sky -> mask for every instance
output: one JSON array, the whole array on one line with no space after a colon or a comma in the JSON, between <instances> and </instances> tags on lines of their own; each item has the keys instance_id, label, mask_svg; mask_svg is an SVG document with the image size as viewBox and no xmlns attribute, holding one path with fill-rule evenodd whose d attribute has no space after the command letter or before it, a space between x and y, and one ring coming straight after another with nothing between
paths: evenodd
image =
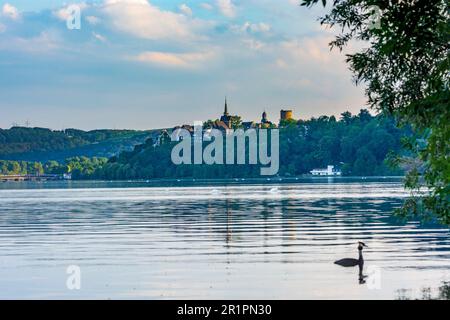
<instances>
[{"instance_id":1,"label":"sky","mask_svg":"<svg viewBox=\"0 0 450 320\"><path fill-rule=\"evenodd\" d=\"M299 6L300 0L105 0L78 2L47 0L34 1L24 0L0 1L0 128L8 128L13 124L46 127L54 129L77 128L84 129L107 128L151 129L167 127L220 117L226 95L230 114L239 114L246 121L260 121L262 111L267 111L269 120L278 121L280 109L292 109L295 118L302 119L324 115L337 115L348 110L355 114L365 106L364 88L355 86L345 61L345 52L331 51L328 45L336 31L321 26L317 19L325 11L320 6L311 9ZM69 5L76 5L81 9L80 29L68 29L67 22Z\"/></svg>"}]
</instances>

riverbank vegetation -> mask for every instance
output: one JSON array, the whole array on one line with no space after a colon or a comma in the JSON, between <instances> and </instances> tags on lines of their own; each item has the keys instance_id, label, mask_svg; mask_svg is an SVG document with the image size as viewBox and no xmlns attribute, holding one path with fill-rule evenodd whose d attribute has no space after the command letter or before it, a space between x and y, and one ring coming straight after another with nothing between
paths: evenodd
<instances>
[{"instance_id":1,"label":"riverbank vegetation","mask_svg":"<svg viewBox=\"0 0 450 320\"><path fill-rule=\"evenodd\" d=\"M303 0L302 5L309 7L321 3L327 12L320 20L323 25L334 28L338 33L336 37L330 44L331 48L343 49L355 41L363 41L364 45L357 52L347 55L347 62L357 83L365 86L368 104L373 109L395 118L399 124L411 126L416 135L423 139L412 139L406 145L419 161L407 173L406 186L411 192L411 197L406 200L401 213L406 216L438 217L446 224L450 224L450 92L449 88L450 60L450 48L448 39L450 35L449 0L418 0L414 1L354 0L331 1L323 0ZM398 162L406 160L399 156Z\"/></svg>"}]
</instances>

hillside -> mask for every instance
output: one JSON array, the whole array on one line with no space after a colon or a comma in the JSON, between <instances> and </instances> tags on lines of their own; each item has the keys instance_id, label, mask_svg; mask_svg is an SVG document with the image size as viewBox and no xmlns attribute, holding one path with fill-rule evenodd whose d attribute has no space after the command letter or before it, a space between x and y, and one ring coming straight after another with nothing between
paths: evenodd
<instances>
[{"instance_id":1,"label":"hillside","mask_svg":"<svg viewBox=\"0 0 450 320\"><path fill-rule=\"evenodd\" d=\"M67 158L79 156L96 157L110 157L124 151L132 150L135 145L143 143L152 133L152 131L120 130L98 130L86 131L75 129L68 129L60 131L43 128L13 127L9 129L0 129L0 159L5 160L37 161L44 162L51 160L62 161Z\"/></svg>"},{"instance_id":2,"label":"hillside","mask_svg":"<svg viewBox=\"0 0 450 320\"><path fill-rule=\"evenodd\" d=\"M342 170L343 174L347 176L358 175L364 176L385 175L402 175L404 170L391 168L388 164L389 152L403 153L401 138L412 134L408 128L399 129L392 118L370 115L368 111L363 109L358 115L352 115L348 112L343 113L339 121L333 116L323 116L306 120L294 120L282 124L280 131L280 176L295 176L309 173L312 169L325 167L329 164L338 165ZM170 154L174 143L169 142L155 147L150 139L144 144L136 146L133 151L119 153L118 157L113 157L105 164L100 166L88 175L79 174L78 178L91 179L140 179L163 178L221 178L252 177L259 176L259 165L182 165L176 166L172 164Z\"/></svg>"},{"instance_id":3,"label":"hillside","mask_svg":"<svg viewBox=\"0 0 450 320\"><path fill-rule=\"evenodd\" d=\"M167 178L219 178L256 177L260 175L259 165L183 165L175 166L171 161L171 150L175 143L168 141L155 146L155 134L160 131L101 130L85 131L71 129L63 131L54 131L38 128L16 128L0 131L0 160L16 160L0 162L0 171L5 174L42 172L51 173L71 172L74 179L105 179L109 180ZM323 168L330 164L338 166L346 176L401 175L404 170L391 168L388 164L389 152L403 154L401 138L412 134L408 128L399 129L392 118L370 115L367 110L362 110L358 115L352 115L348 112L343 113L338 121L334 116L323 116L306 120L292 120L280 124L280 166L278 174L282 176L295 176L309 173L313 168Z\"/></svg>"}]
</instances>

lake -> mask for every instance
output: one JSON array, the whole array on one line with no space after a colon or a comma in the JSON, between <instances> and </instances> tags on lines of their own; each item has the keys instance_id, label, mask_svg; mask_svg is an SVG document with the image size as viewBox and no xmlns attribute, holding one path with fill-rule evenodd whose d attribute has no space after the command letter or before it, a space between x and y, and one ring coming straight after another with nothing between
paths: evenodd
<instances>
[{"instance_id":1,"label":"lake","mask_svg":"<svg viewBox=\"0 0 450 320\"><path fill-rule=\"evenodd\" d=\"M399 178L321 178L293 179L212 181L102 182L0 182L0 298L51 299L271 299L384 299L419 298L430 288L432 295L444 283L450 281L450 229L434 224L424 224L418 221L402 221L392 216L393 209L400 206L406 194ZM362 282L357 268L344 268L332 263L337 259L358 256L357 241L364 241L368 247L363 252L365 261ZM68 277L67 268L72 265L80 267L80 290L69 290L66 284Z\"/></svg>"}]
</instances>

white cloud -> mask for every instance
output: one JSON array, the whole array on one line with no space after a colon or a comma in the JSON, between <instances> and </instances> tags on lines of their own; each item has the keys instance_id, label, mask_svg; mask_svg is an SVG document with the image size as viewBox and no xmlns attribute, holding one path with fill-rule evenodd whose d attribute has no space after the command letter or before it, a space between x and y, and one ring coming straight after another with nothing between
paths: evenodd
<instances>
[{"instance_id":1,"label":"white cloud","mask_svg":"<svg viewBox=\"0 0 450 320\"><path fill-rule=\"evenodd\" d=\"M192 16L193 13L191 8L185 4L181 4L179 7L179 10L184 14L188 16Z\"/></svg>"},{"instance_id":2,"label":"white cloud","mask_svg":"<svg viewBox=\"0 0 450 320\"><path fill-rule=\"evenodd\" d=\"M55 50L61 47L61 40L57 33L49 31L42 31L38 36L30 38L16 37L8 39L0 42L0 50L22 51L32 53L47 53Z\"/></svg>"},{"instance_id":3,"label":"white cloud","mask_svg":"<svg viewBox=\"0 0 450 320\"><path fill-rule=\"evenodd\" d=\"M249 48L253 50L259 50L265 47L265 45L263 42L253 39L245 39L241 41Z\"/></svg>"},{"instance_id":4,"label":"white cloud","mask_svg":"<svg viewBox=\"0 0 450 320\"><path fill-rule=\"evenodd\" d=\"M86 16L86 18L85 18L88 23L92 25L96 25L100 23L101 20L98 17L94 16Z\"/></svg>"},{"instance_id":5,"label":"white cloud","mask_svg":"<svg viewBox=\"0 0 450 320\"><path fill-rule=\"evenodd\" d=\"M280 58L278 58L277 60L276 58L275 65L279 68L287 68L288 66L287 62L284 60Z\"/></svg>"},{"instance_id":6,"label":"white cloud","mask_svg":"<svg viewBox=\"0 0 450 320\"><path fill-rule=\"evenodd\" d=\"M236 16L236 7L233 3L232 0L217 0L217 5L220 11L223 15L227 17L232 18Z\"/></svg>"},{"instance_id":7,"label":"white cloud","mask_svg":"<svg viewBox=\"0 0 450 320\"><path fill-rule=\"evenodd\" d=\"M0 33L4 32L5 30L6 32L6 26L0 23Z\"/></svg>"},{"instance_id":8,"label":"white cloud","mask_svg":"<svg viewBox=\"0 0 450 320\"><path fill-rule=\"evenodd\" d=\"M104 5L103 10L110 19L113 26L120 31L131 34L137 37L154 40L166 39L179 40L183 40L195 38L194 31L194 22L183 15L168 11L164 11L145 0L106 0Z\"/></svg>"},{"instance_id":9,"label":"white cloud","mask_svg":"<svg viewBox=\"0 0 450 320\"><path fill-rule=\"evenodd\" d=\"M283 42L280 46L280 50L288 56L294 61L313 61L318 62L322 64L327 64L329 63L336 64L335 58L340 57L342 58L339 51L335 50L330 52L328 43L334 38L329 37L321 36L319 37L309 37L287 41Z\"/></svg>"},{"instance_id":10,"label":"white cloud","mask_svg":"<svg viewBox=\"0 0 450 320\"><path fill-rule=\"evenodd\" d=\"M107 41L106 37L102 36L102 35L95 32L92 32L93 37L101 42L105 42Z\"/></svg>"},{"instance_id":11,"label":"white cloud","mask_svg":"<svg viewBox=\"0 0 450 320\"><path fill-rule=\"evenodd\" d=\"M211 4L204 2L200 4L200 8L201 7L206 10L212 10L213 8L213 6Z\"/></svg>"},{"instance_id":12,"label":"white cloud","mask_svg":"<svg viewBox=\"0 0 450 320\"><path fill-rule=\"evenodd\" d=\"M252 24L248 24L248 22L247 21L248 26L246 27L252 32L258 32L265 33L270 31L271 30L271 26L269 24L263 23Z\"/></svg>"},{"instance_id":13,"label":"white cloud","mask_svg":"<svg viewBox=\"0 0 450 320\"><path fill-rule=\"evenodd\" d=\"M131 58L133 60L140 62L149 63L155 65L166 67L177 68L197 68L201 66L206 62L212 59L215 55L211 52L199 53L173 53L152 51L148 51L140 54Z\"/></svg>"},{"instance_id":14,"label":"white cloud","mask_svg":"<svg viewBox=\"0 0 450 320\"><path fill-rule=\"evenodd\" d=\"M246 22L242 25L238 25L232 26L232 30L236 32L258 33L267 33L271 30L271 26L268 24L260 22L261 23L254 23Z\"/></svg>"},{"instance_id":15,"label":"white cloud","mask_svg":"<svg viewBox=\"0 0 450 320\"><path fill-rule=\"evenodd\" d=\"M17 8L8 3L7 3L3 5L2 10L2 15L9 18L13 20L17 20L20 18L20 14Z\"/></svg>"}]
</instances>

